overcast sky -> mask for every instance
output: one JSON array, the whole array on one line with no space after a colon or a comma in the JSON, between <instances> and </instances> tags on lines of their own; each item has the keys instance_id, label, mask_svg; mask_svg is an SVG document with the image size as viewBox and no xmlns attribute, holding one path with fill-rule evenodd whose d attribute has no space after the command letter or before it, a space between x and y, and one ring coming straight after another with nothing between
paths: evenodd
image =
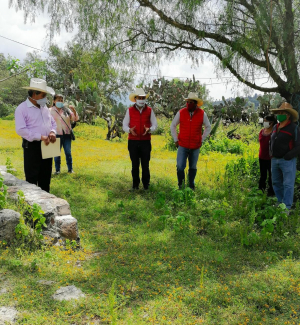
<instances>
[{"instance_id":1,"label":"overcast sky","mask_svg":"<svg viewBox=\"0 0 300 325\"><path fill-rule=\"evenodd\" d=\"M24 23L24 15L22 11L16 12L14 8L9 8L8 4L9 0L0 0L0 35L36 48L47 50L46 38L47 32L45 25L50 21L45 14L38 16L35 23ZM212 98L221 100L221 96L230 97L238 95L243 95L243 91L239 89L239 92L233 91L231 88L237 84L234 82L230 82L226 86L225 80L215 79L214 68L213 63L207 60L196 68L192 68L190 63L182 59L178 59L163 63L160 69L162 76L179 77L190 77L194 74L196 78L210 78L208 79L200 79L201 83L206 83L208 89ZM10 55L21 60L25 58L27 52L31 52L35 50L25 46L0 37L0 53L4 53L5 56ZM73 35L62 30L61 34L54 37L54 42L60 46L63 47L66 42L72 39ZM40 51L41 56L44 58L48 55ZM234 81L236 80L233 76L229 80ZM228 71L225 76L231 76Z\"/></svg>"}]
</instances>

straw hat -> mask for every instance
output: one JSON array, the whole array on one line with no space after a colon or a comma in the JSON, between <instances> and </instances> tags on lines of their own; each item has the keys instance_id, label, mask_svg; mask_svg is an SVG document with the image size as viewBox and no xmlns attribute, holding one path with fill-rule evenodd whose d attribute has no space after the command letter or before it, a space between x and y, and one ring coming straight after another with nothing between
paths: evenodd
<instances>
[{"instance_id":1,"label":"straw hat","mask_svg":"<svg viewBox=\"0 0 300 325\"><path fill-rule=\"evenodd\" d=\"M30 86L28 87L22 87L22 88L30 90L34 90L50 94L52 95L56 93L54 91L51 87L47 87L47 84L45 80L37 78L32 78L30 81Z\"/></svg>"},{"instance_id":2,"label":"straw hat","mask_svg":"<svg viewBox=\"0 0 300 325\"><path fill-rule=\"evenodd\" d=\"M198 99L198 94L193 92L191 92L189 93L187 98L185 98L185 101L189 100L188 99L192 100L196 100L197 102L197 106L202 106L203 104L203 100L199 98Z\"/></svg>"},{"instance_id":3,"label":"straw hat","mask_svg":"<svg viewBox=\"0 0 300 325\"><path fill-rule=\"evenodd\" d=\"M275 112L281 111L285 111L292 116L294 122L298 120L298 112L294 109L292 105L286 102L283 102L280 107L275 109L273 109L269 110Z\"/></svg>"},{"instance_id":4,"label":"straw hat","mask_svg":"<svg viewBox=\"0 0 300 325\"><path fill-rule=\"evenodd\" d=\"M129 95L129 100L133 102L137 102L136 101L135 97L138 96L145 96L147 98L149 97L149 93L147 94L145 94L145 92L143 88L136 88L136 90L132 93Z\"/></svg>"}]
</instances>

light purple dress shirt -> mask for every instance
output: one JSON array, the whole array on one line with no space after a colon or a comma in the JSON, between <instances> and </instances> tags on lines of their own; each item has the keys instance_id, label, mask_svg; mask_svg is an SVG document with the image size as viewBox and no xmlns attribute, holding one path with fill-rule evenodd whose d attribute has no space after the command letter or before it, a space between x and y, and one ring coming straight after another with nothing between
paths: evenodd
<instances>
[{"instance_id":1,"label":"light purple dress shirt","mask_svg":"<svg viewBox=\"0 0 300 325\"><path fill-rule=\"evenodd\" d=\"M30 142L35 141L41 140L41 136L49 136L50 132L54 132L56 135L56 124L47 106L46 105L40 108L37 107L33 104L28 99L20 104L17 108L15 112L15 121L16 131L18 135Z\"/></svg>"}]
</instances>

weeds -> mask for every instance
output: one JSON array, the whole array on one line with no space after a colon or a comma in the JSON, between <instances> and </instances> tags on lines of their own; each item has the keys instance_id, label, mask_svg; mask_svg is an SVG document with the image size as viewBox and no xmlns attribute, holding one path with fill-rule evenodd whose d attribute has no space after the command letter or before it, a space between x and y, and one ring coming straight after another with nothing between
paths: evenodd
<instances>
[{"instance_id":1,"label":"weeds","mask_svg":"<svg viewBox=\"0 0 300 325\"><path fill-rule=\"evenodd\" d=\"M247 147L248 146L239 140L234 139L232 140L227 138L223 138L223 139L214 140L212 139L208 139L210 140L204 142L201 148L201 154L206 154L209 152L214 151L224 153L238 154L241 155L246 151Z\"/></svg>"},{"instance_id":2,"label":"weeds","mask_svg":"<svg viewBox=\"0 0 300 325\"><path fill-rule=\"evenodd\" d=\"M17 174L15 172L15 170L12 163L11 159L8 157L6 160L6 171L11 174L13 175Z\"/></svg>"},{"instance_id":3,"label":"weeds","mask_svg":"<svg viewBox=\"0 0 300 325\"><path fill-rule=\"evenodd\" d=\"M164 227L170 226L169 227L172 229L177 233L182 233L188 230L190 226L190 214L182 212L179 212L178 215L174 216L170 215L163 215L159 217L160 221L163 223Z\"/></svg>"},{"instance_id":4,"label":"weeds","mask_svg":"<svg viewBox=\"0 0 300 325\"><path fill-rule=\"evenodd\" d=\"M0 210L5 208L7 204L7 186L4 184L3 179L4 178L0 177Z\"/></svg>"},{"instance_id":5,"label":"weeds","mask_svg":"<svg viewBox=\"0 0 300 325\"><path fill-rule=\"evenodd\" d=\"M62 325L67 324L163 324L280 324L299 323L298 310L299 303L300 251L299 203L286 219L281 217L280 208L273 206L276 201L253 189L257 188L256 158L258 151L254 126L239 128L244 144L249 139L249 145L240 157L227 153L210 152L199 157L195 192L191 193L189 189L176 190L176 153L164 150L165 138L160 136L152 136L153 149L151 163L151 189L146 195L140 191L131 195L126 190L131 181L130 162L125 142L104 142L105 130L98 127L90 127L82 123L78 127L82 134L72 145L72 149L76 174L53 178L51 184L51 192L59 197L67 197L73 214L78 220L82 249L72 249L72 241L66 250L51 246L41 249L17 251L3 243L0 255L0 289L4 276L12 286L10 291L1 295L1 303L5 306L17 306L19 313L18 323L35 325L50 324ZM22 169L23 162L19 139L16 135L13 123L1 120L0 146L2 151L9 145L10 155L17 169ZM55 290L66 285L74 285L86 293L86 298L76 302L55 302L51 297ZM273 224L274 228L272 234L266 238L262 233L264 220L272 220L276 212L278 217ZM40 279L55 280L51 287L36 283ZM226 135L221 125L217 132L216 139ZM0 155L1 165L6 160ZM225 165L229 166L225 177ZM254 147L255 155L250 152Z\"/></svg>"},{"instance_id":6,"label":"weeds","mask_svg":"<svg viewBox=\"0 0 300 325\"><path fill-rule=\"evenodd\" d=\"M116 306L117 302L115 293L115 289L116 279L115 279L108 294L108 297L109 311L111 323L112 325L116 325L117 323L117 319Z\"/></svg>"},{"instance_id":7,"label":"weeds","mask_svg":"<svg viewBox=\"0 0 300 325\"><path fill-rule=\"evenodd\" d=\"M35 249L41 247L43 239L42 232L43 228L47 227L46 222L45 224L46 219L44 216L40 206L35 203L32 207L27 204L25 200L24 194L22 191L18 191L18 199L17 203L18 209L21 215L19 224L15 227L16 237L17 241L16 241L15 245L27 250Z\"/></svg>"}]
</instances>

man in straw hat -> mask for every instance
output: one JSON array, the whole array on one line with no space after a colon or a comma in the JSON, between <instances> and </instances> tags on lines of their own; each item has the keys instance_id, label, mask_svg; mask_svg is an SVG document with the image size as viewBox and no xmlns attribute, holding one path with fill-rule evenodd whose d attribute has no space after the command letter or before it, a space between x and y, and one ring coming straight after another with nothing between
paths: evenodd
<instances>
[{"instance_id":1,"label":"man in straw hat","mask_svg":"<svg viewBox=\"0 0 300 325\"><path fill-rule=\"evenodd\" d=\"M41 146L41 140L47 145L51 142L54 143L56 140L56 124L47 106L46 107L47 100L46 95L51 93L52 88L48 87L45 80L36 78L32 78L30 81L30 87L22 87L28 90L28 98L18 106L15 112L15 119L16 131L23 139L24 169L26 180L30 183L38 185L43 190L49 192L52 169L52 158L42 159Z\"/></svg>"},{"instance_id":2,"label":"man in straw hat","mask_svg":"<svg viewBox=\"0 0 300 325\"><path fill-rule=\"evenodd\" d=\"M146 94L142 88L137 88L134 92L129 95L129 100L135 103L135 104L127 109L123 122L123 130L128 133L128 148L132 165L132 177L133 181L132 190L138 190L140 182L139 171L140 162L142 167L142 181L144 189L148 190L150 182L150 173L149 166L151 151L151 132L155 131L157 127L157 121L153 109L146 104L146 100L150 94Z\"/></svg>"},{"instance_id":3,"label":"man in straw hat","mask_svg":"<svg viewBox=\"0 0 300 325\"><path fill-rule=\"evenodd\" d=\"M284 203L289 210L293 203L294 189L296 174L296 158L300 153L300 132L298 127L295 122L298 120L298 114L291 104L284 102L279 108L270 110L277 114L276 116L279 123L274 126L270 142L270 146L272 158L271 162L272 182L274 191L279 203Z\"/></svg>"},{"instance_id":4,"label":"man in straw hat","mask_svg":"<svg viewBox=\"0 0 300 325\"><path fill-rule=\"evenodd\" d=\"M177 155L177 175L179 188L183 187L185 180L185 172L187 157L189 161L188 185L191 189L195 190L195 179L197 171L197 164L200 148L203 142L209 134L211 130L211 126L205 111L199 108L203 105L203 101L199 98L197 93L190 92L187 99L186 97L186 107L182 108L176 115L171 124L171 133L175 142L176 147L178 148ZM179 123L179 133L178 136L176 128ZM204 132L202 136L202 127L204 124Z\"/></svg>"}]
</instances>

